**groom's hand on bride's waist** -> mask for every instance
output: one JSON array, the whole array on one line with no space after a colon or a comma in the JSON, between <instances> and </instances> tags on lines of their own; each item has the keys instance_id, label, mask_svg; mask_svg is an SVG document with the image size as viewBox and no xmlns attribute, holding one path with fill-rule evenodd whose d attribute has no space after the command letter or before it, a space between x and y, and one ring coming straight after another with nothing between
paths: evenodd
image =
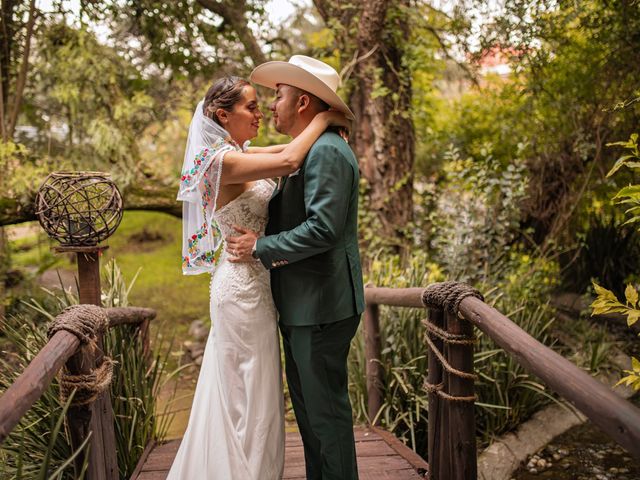
<instances>
[{"instance_id":1,"label":"groom's hand on bride's waist","mask_svg":"<svg viewBox=\"0 0 640 480\"><path fill-rule=\"evenodd\" d=\"M226 251L230 254L229 261L233 263L250 262L256 261L252 254L258 237L257 233L249 229L244 228L235 224L233 227L239 234L238 236L229 236L225 238L226 244Z\"/></svg>"}]
</instances>

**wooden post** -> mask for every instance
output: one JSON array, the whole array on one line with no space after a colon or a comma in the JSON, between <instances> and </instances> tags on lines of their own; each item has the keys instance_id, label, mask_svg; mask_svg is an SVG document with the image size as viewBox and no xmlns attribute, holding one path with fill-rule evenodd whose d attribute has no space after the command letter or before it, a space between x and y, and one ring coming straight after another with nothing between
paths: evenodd
<instances>
[{"instance_id":1,"label":"wooden post","mask_svg":"<svg viewBox=\"0 0 640 480\"><path fill-rule=\"evenodd\" d=\"M116 447L114 417L109 391L107 390L100 395L93 404L92 426L93 434L89 462L89 479L118 480L119 476ZM100 281L99 258L105 247L91 247L89 251L84 251L77 252L79 282L79 303L101 305L101 290ZM97 342L98 347L94 364L97 368L103 363L104 349L102 335L98 335Z\"/></svg>"},{"instance_id":2,"label":"wooden post","mask_svg":"<svg viewBox=\"0 0 640 480\"><path fill-rule=\"evenodd\" d=\"M441 415L441 411L442 403L437 392L428 392L428 452L427 456L429 465L429 479L434 480L442 478L440 474L440 461L439 463L443 427ZM427 382L432 385L439 385L442 381L442 367L440 363L432 349L428 347L428 369ZM441 310L429 308L427 311L430 322L441 329L444 323L444 316ZM441 352L442 350L442 341L433 335L427 334Z\"/></svg>"},{"instance_id":3,"label":"wooden post","mask_svg":"<svg viewBox=\"0 0 640 480\"><path fill-rule=\"evenodd\" d=\"M369 420L372 425L380 425L380 418L376 418L382 406L383 386L383 372L380 364L381 356L380 326L379 321L379 308L377 304L369 303L365 307L364 322L365 346L366 376L366 381L368 402L367 409Z\"/></svg>"},{"instance_id":4,"label":"wooden post","mask_svg":"<svg viewBox=\"0 0 640 480\"><path fill-rule=\"evenodd\" d=\"M151 355L150 346L149 330L150 324L150 320L148 319L143 321L137 326L138 332L138 337L140 342L141 340L143 347L143 355L144 361L148 363L150 360L150 353Z\"/></svg>"},{"instance_id":5,"label":"wooden post","mask_svg":"<svg viewBox=\"0 0 640 480\"><path fill-rule=\"evenodd\" d=\"M77 448L91 431L91 439L89 444L87 480L118 480L119 476L116 447L114 417L108 389L100 395L93 404L70 408L67 415L67 421L71 435L73 448ZM70 247L62 246L53 248L58 252L76 252L78 268L79 300L81 304L101 305L99 259L101 252L107 247ZM96 342L97 348L86 346L79 348L77 353L67 363L68 370L73 374L88 373L102 364L104 353L103 338L99 335ZM84 461L84 457L80 455L75 462L77 469Z\"/></svg>"},{"instance_id":6,"label":"wooden post","mask_svg":"<svg viewBox=\"0 0 640 480\"><path fill-rule=\"evenodd\" d=\"M450 435L451 423L450 406L450 402L440 397L439 414L439 421L441 434L438 447L439 451L438 459L439 469L439 476L433 480L452 480L452 469L450 451L450 446L451 442ZM448 393L450 389L450 375L443 366L442 371L442 391ZM442 340L440 351L445 360L448 361L449 355L448 344ZM448 321L449 317L445 311L442 311L443 321L442 329L448 332Z\"/></svg>"},{"instance_id":7,"label":"wooden post","mask_svg":"<svg viewBox=\"0 0 640 480\"><path fill-rule=\"evenodd\" d=\"M449 475L445 478L453 480L475 480L477 476L477 463L475 429L474 401L450 400L448 404L449 418ZM473 373L473 345L449 343L447 349L448 353L447 359L451 367L466 373ZM469 378L463 378L457 375L449 374L449 379L447 392L454 397L472 397L474 393L474 380ZM469 338L473 337L473 325L467 321L459 319L456 314L445 313L448 334L459 336L461 335Z\"/></svg>"}]
</instances>

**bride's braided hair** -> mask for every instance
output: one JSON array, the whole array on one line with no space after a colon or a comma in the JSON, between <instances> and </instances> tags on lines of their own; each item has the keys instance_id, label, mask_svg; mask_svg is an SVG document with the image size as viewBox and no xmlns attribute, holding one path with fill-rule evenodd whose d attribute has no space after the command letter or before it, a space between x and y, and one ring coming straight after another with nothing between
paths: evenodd
<instances>
[{"instance_id":1,"label":"bride's braided hair","mask_svg":"<svg viewBox=\"0 0 640 480\"><path fill-rule=\"evenodd\" d=\"M251 84L248 81L240 77L230 75L221 78L214 82L205 95L203 106L203 111L204 115L210 118L220 125L221 125L216 113L217 109L221 108L227 111L231 111L235 105L241 98L244 87Z\"/></svg>"}]
</instances>

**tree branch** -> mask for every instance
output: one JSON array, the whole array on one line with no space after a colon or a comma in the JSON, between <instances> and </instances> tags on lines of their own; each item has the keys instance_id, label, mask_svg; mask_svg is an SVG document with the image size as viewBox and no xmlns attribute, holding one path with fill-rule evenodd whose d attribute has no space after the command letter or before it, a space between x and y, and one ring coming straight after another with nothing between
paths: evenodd
<instances>
[{"instance_id":1,"label":"tree branch","mask_svg":"<svg viewBox=\"0 0 640 480\"><path fill-rule=\"evenodd\" d=\"M165 186L154 184L143 184L129 187L123 191L123 201L125 210L142 210L163 212L178 217L182 216L182 204L176 201L177 186ZM30 221L37 220L35 212L35 200L36 192L30 192L26 195L22 195L19 199L4 197L0 191L0 227Z\"/></svg>"},{"instance_id":2,"label":"tree branch","mask_svg":"<svg viewBox=\"0 0 640 480\"><path fill-rule=\"evenodd\" d=\"M361 7L357 7L355 3L363 3L361 2L357 2L350 4L346 4L333 0L313 0L313 4L325 23L325 24L329 25L329 21L333 19L338 21L345 29L348 29L356 13Z\"/></svg>"},{"instance_id":3,"label":"tree branch","mask_svg":"<svg viewBox=\"0 0 640 480\"><path fill-rule=\"evenodd\" d=\"M18 118L24 90L26 82L29 64L29 59L30 49L36 17L35 0L31 0L29 10L29 15L27 25L27 31L25 39L25 44L23 54L23 59L16 85L16 90L14 98L14 105L8 120L8 125L5 134L7 138L12 138L14 133Z\"/></svg>"},{"instance_id":4,"label":"tree branch","mask_svg":"<svg viewBox=\"0 0 640 480\"><path fill-rule=\"evenodd\" d=\"M459 61L452 56L449 52L449 48L441 37L438 32L434 27L428 25L424 27L434 36L441 48L446 58L452 61L460 68L465 72L468 78L476 87L480 87L479 83L476 77L473 73L469 68L467 64Z\"/></svg>"},{"instance_id":5,"label":"tree branch","mask_svg":"<svg viewBox=\"0 0 640 480\"><path fill-rule=\"evenodd\" d=\"M246 4L244 0L236 1L231 4L224 0L220 1L212 0L196 0L202 7L222 17L224 21L229 25L236 34L252 60L255 66L266 62L267 59L259 45L253 33L248 26L246 18L247 8Z\"/></svg>"},{"instance_id":6,"label":"tree branch","mask_svg":"<svg viewBox=\"0 0 640 480\"><path fill-rule=\"evenodd\" d=\"M0 78L0 136L3 142L7 142L8 138L5 123L5 111L4 96L4 92L3 83ZM1 68L0 70L0 77L2 76Z\"/></svg>"}]
</instances>

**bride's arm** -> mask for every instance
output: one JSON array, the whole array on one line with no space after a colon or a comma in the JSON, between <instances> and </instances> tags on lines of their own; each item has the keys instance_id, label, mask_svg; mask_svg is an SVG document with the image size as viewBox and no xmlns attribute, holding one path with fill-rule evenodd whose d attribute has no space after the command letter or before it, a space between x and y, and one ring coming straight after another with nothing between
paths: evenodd
<instances>
[{"instance_id":1,"label":"bride's arm","mask_svg":"<svg viewBox=\"0 0 640 480\"><path fill-rule=\"evenodd\" d=\"M279 153L246 153L231 151L225 154L221 174L220 185L235 184L266 178L271 178L290 174L299 169L312 145L327 128L332 125L348 127L349 122L342 113L334 111L327 111L317 114L311 122L298 137L293 140Z\"/></svg>"},{"instance_id":2,"label":"bride's arm","mask_svg":"<svg viewBox=\"0 0 640 480\"><path fill-rule=\"evenodd\" d=\"M246 152L251 154L262 153L279 153L283 151L289 144L279 144L277 145L268 146L262 147L249 147Z\"/></svg>"}]
</instances>

